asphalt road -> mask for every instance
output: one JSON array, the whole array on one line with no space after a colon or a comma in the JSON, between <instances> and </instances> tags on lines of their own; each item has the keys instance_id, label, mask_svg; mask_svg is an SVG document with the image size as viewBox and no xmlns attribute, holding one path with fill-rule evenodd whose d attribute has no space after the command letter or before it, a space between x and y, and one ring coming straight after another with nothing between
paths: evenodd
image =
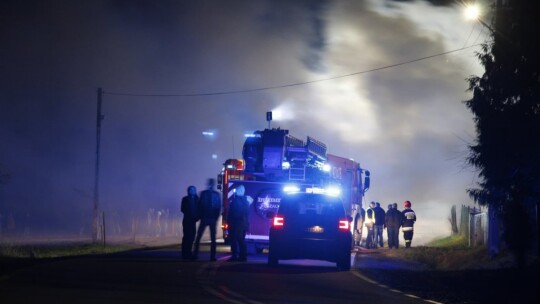
<instances>
[{"instance_id":1,"label":"asphalt road","mask_svg":"<svg viewBox=\"0 0 540 304\"><path fill-rule=\"evenodd\" d=\"M345 272L337 271L334 264L320 261L298 260L283 262L277 267L273 268L266 265L266 254L252 255L247 263L227 262L228 255L226 246L219 246L218 262L209 262L207 248L203 248L200 261L181 261L178 247L135 251L121 254L60 259L18 266L18 270L9 272L0 278L0 303L220 303L434 303L508 303L518 299L534 299L537 294L538 276L517 278L509 281L525 280L523 288L517 289L498 279L501 273L463 272L453 272L439 273L428 271L420 265L382 258L376 251L362 250L351 255L353 270ZM509 271L508 276L517 276Z\"/></svg>"},{"instance_id":2,"label":"asphalt road","mask_svg":"<svg viewBox=\"0 0 540 304\"><path fill-rule=\"evenodd\" d=\"M178 247L150 250L139 250L121 254L60 259L36 263L11 272L0 279L0 287L1 303L162 303L360 303L426 303L419 299L377 284L371 281L356 270L344 272L337 271L334 264L320 261L295 260L285 262L274 268L266 266L266 254L252 255L247 263L227 262L228 255L226 247L221 247L217 262L208 262L208 251L203 251L199 261L181 261Z\"/></svg>"}]
</instances>

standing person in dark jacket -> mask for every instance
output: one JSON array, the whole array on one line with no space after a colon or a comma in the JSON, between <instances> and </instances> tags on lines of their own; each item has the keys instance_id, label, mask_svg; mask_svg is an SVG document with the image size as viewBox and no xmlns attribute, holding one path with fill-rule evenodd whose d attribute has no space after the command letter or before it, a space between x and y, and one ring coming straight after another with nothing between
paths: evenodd
<instances>
[{"instance_id":1,"label":"standing person in dark jacket","mask_svg":"<svg viewBox=\"0 0 540 304\"><path fill-rule=\"evenodd\" d=\"M383 233L385 222L385 213L384 208L380 207L380 203L376 202L376 206L374 209L375 215L374 236L375 241L373 242L376 248L377 244L381 247L383 247Z\"/></svg>"},{"instance_id":2,"label":"standing person in dark jacket","mask_svg":"<svg viewBox=\"0 0 540 304\"><path fill-rule=\"evenodd\" d=\"M416 220L416 216L415 212L411 209L411 202L407 200L407 201L404 202L404 208L405 208L402 212L402 229L405 242L406 248L410 248L413 237L414 228L414 224Z\"/></svg>"},{"instance_id":3,"label":"standing person in dark jacket","mask_svg":"<svg viewBox=\"0 0 540 304\"><path fill-rule=\"evenodd\" d=\"M388 205L388 210L386 214L385 220L388 238L388 248L399 248L399 229L401 225L402 218L402 214L397 208L397 203L393 203Z\"/></svg>"},{"instance_id":4,"label":"standing person in dark jacket","mask_svg":"<svg viewBox=\"0 0 540 304\"><path fill-rule=\"evenodd\" d=\"M249 203L245 195L245 187L241 185L236 188L237 189L233 198L230 204L227 216L227 222L229 226L229 238L231 246L231 251L232 255L229 261L239 261L243 262L247 260L247 250L245 240L245 236L249 226Z\"/></svg>"},{"instance_id":5,"label":"standing person in dark jacket","mask_svg":"<svg viewBox=\"0 0 540 304\"><path fill-rule=\"evenodd\" d=\"M194 259L198 259L200 241L206 227L208 226L210 231L211 245L210 261L216 261L216 229L217 221L221 211L221 199L219 193L213 189L215 183L215 179L209 179L207 184L208 186L207 190L201 191L198 207L200 222L197 232L194 251Z\"/></svg>"},{"instance_id":6,"label":"standing person in dark jacket","mask_svg":"<svg viewBox=\"0 0 540 304\"><path fill-rule=\"evenodd\" d=\"M367 229L366 246L367 250L368 249L376 247L375 243L374 242L374 227L376 218L375 215L374 209L376 205L374 201L372 201L369 206L369 207L366 211L365 225Z\"/></svg>"},{"instance_id":7,"label":"standing person in dark jacket","mask_svg":"<svg viewBox=\"0 0 540 304\"><path fill-rule=\"evenodd\" d=\"M181 207L181 211L183 214L182 227L183 225L182 252L182 259L192 259L193 257L192 249L195 238L196 230L196 223L199 219L198 208L198 198L195 186L189 186L187 190L187 195L182 198Z\"/></svg>"}]
</instances>

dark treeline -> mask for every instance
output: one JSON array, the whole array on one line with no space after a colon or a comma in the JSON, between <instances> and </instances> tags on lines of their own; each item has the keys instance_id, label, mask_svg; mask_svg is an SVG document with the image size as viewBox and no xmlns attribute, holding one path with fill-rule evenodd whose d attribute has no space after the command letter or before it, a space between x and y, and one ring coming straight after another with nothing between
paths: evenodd
<instances>
[{"instance_id":1,"label":"dark treeline","mask_svg":"<svg viewBox=\"0 0 540 304\"><path fill-rule=\"evenodd\" d=\"M501 221L501 234L503 242L516 256L518 264L523 265L527 253L533 249L538 250L538 212L540 201L540 46L536 31L540 26L540 1L516 0L497 0L494 5L494 18L489 27L493 40L485 44L478 56L486 72L481 76L468 78L473 97L465 103L474 115L477 133L477 139L470 146L469 163L478 170L482 180L476 189L469 189L469 193L476 202L488 206L497 212Z\"/></svg>"}]
</instances>

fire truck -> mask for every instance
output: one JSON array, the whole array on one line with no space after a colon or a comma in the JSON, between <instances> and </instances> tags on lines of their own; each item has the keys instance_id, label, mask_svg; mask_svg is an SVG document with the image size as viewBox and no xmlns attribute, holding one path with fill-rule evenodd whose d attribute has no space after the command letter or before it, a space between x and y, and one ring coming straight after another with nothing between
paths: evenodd
<instances>
[{"instance_id":1,"label":"fire truck","mask_svg":"<svg viewBox=\"0 0 540 304\"><path fill-rule=\"evenodd\" d=\"M245 234L249 252L261 252L267 247L272 215L276 213L284 191L288 187L293 187L302 191L325 191L325 189L339 189L346 210L351 219L356 219L363 202L363 197L369 186L369 171L362 169L357 161L327 153L327 148L325 144L313 138L308 136L306 141L297 138L289 134L289 130L270 128L252 133L247 136L243 146L242 155L243 159L229 159L225 161L222 171L218 176L218 188L222 193L223 208L222 221L223 236L226 243L228 239L228 226L226 217L229 205L234 197L236 188L240 185L245 185L245 195L250 203L249 220L249 231Z\"/></svg>"}]
</instances>

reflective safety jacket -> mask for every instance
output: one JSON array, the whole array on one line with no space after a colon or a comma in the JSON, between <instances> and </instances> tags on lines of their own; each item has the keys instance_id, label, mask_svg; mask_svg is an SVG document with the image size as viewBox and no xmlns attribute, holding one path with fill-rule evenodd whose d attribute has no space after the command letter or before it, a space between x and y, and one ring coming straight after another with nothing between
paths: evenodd
<instances>
[{"instance_id":1,"label":"reflective safety jacket","mask_svg":"<svg viewBox=\"0 0 540 304\"><path fill-rule=\"evenodd\" d=\"M368 208L366 212L365 223L366 227L371 227L375 224L376 216L375 218L375 213L373 208Z\"/></svg>"},{"instance_id":2,"label":"reflective safety jacket","mask_svg":"<svg viewBox=\"0 0 540 304\"><path fill-rule=\"evenodd\" d=\"M416 220L416 216L415 212L411 209L407 208L402 211L402 231L413 231L414 227L414 224Z\"/></svg>"}]
</instances>

